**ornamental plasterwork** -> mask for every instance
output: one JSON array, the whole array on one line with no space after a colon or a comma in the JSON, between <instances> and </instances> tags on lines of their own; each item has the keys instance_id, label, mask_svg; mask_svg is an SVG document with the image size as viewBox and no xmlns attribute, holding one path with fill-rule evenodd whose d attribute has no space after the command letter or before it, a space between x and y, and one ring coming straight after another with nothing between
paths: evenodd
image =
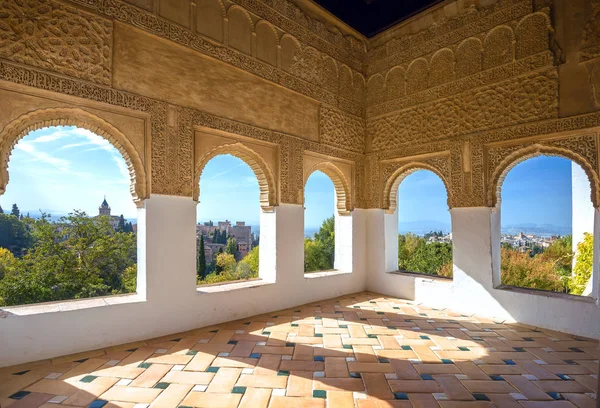
<instances>
[{"instance_id":1,"label":"ornamental plasterwork","mask_svg":"<svg viewBox=\"0 0 600 408\"><path fill-rule=\"evenodd\" d=\"M344 146L348 149L358 153L362 153L364 149L365 122L362 118L350 115L336 109L321 105L320 112L320 142L333 146Z\"/></svg>"},{"instance_id":2,"label":"ornamental plasterwork","mask_svg":"<svg viewBox=\"0 0 600 408\"><path fill-rule=\"evenodd\" d=\"M113 27L111 21L52 0L20 1L0 1L0 57L20 63L46 69L77 78L84 79L103 84L110 84L111 80L112 56L111 52Z\"/></svg>"},{"instance_id":3,"label":"ornamental plasterwork","mask_svg":"<svg viewBox=\"0 0 600 408\"><path fill-rule=\"evenodd\" d=\"M368 138L372 150L396 149L406 145L431 142L455 136L469 134L474 132L527 122L533 122L558 116L558 72L554 67L543 71L536 71L526 75L465 92L455 96L426 103L378 117L367 121Z\"/></svg>"},{"instance_id":4,"label":"ornamental plasterwork","mask_svg":"<svg viewBox=\"0 0 600 408\"><path fill-rule=\"evenodd\" d=\"M591 187L591 199L595 208L600 207L600 178L598 174L598 136L596 132L553 138L541 138L513 143L492 144L484 147L484 155L486 182L486 204L490 207L494 207L499 203L502 184L509 171L518 164L532 157L544 155L558 156L568 158L581 166L588 176Z\"/></svg>"},{"instance_id":5,"label":"ornamental plasterwork","mask_svg":"<svg viewBox=\"0 0 600 408\"><path fill-rule=\"evenodd\" d=\"M473 7L466 12L454 17L436 22L428 29L396 39L392 39L387 43L369 52L369 64L367 74L371 75L418 58L454 44L505 23L522 17L534 11L531 0L522 1L509 0L499 2L478 10Z\"/></svg>"},{"instance_id":6,"label":"ornamental plasterwork","mask_svg":"<svg viewBox=\"0 0 600 408\"><path fill-rule=\"evenodd\" d=\"M583 61L589 60L600 56L600 0L592 0L592 13L584 28L581 44L580 53L580 60Z\"/></svg>"},{"instance_id":7,"label":"ornamental plasterwork","mask_svg":"<svg viewBox=\"0 0 600 408\"><path fill-rule=\"evenodd\" d=\"M357 98L355 94L346 96L330 92L324 89L317 83L311 83L307 79L321 78L322 73L302 78L253 57L245 53L223 45L206 38L202 35L154 14L119 0L69 0L81 4L107 17L126 23L160 37L165 38L241 69L248 72L319 101L335 106L352 114L362 116L363 112L362 98ZM347 85L340 82L340 90L346 89ZM351 68L352 75L363 75ZM362 62L351 64L362 67ZM343 63L339 63L340 67L347 66ZM354 86L350 81L350 87Z\"/></svg>"}]
</instances>

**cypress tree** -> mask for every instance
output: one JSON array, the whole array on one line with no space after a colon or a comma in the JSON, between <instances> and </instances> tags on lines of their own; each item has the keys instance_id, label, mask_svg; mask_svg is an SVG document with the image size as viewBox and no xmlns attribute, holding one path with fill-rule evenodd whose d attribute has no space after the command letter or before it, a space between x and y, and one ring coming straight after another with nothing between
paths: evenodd
<instances>
[{"instance_id":1,"label":"cypress tree","mask_svg":"<svg viewBox=\"0 0 600 408\"><path fill-rule=\"evenodd\" d=\"M0 207L0 214L4 214L4 212L1 206Z\"/></svg>"},{"instance_id":2,"label":"cypress tree","mask_svg":"<svg viewBox=\"0 0 600 408\"><path fill-rule=\"evenodd\" d=\"M199 248L198 255L197 270L197 274L198 278L202 280L205 279L206 275L206 260L204 247L204 237L205 236L201 235Z\"/></svg>"},{"instance_id":3,"label":"cypress tree","mask_svg":"<svg viewBox=\"0 0 600 408\"><path fill-rule=\"evenodd\" d=\"M18 219L20 215L20 211L17 205L18 204L13 204L11 214L12 215L16 216Z\"/></svg>"}]
</instances>

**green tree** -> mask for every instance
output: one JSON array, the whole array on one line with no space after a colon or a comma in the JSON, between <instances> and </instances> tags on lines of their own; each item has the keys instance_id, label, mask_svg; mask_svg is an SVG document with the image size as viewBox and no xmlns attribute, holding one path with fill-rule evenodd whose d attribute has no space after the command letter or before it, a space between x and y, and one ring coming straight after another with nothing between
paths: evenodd
<instances>
[{"instance_id":1,"label":"green tree","mask_svg":"<svg viewBox=\"0 0 600 408\"><path fill-rule=\"evenodd\" d=\"M231 274L235 271L236 263L234 256L230 254L226 253L218 253L216 260L216 265L215 270L216 274L227 273Z\"/></svg>"},{"instance_id":2,"label":"green tree","mask_svg":"<svg viewBox=\"0 0 600 408\"><path fill-rule=\"evenodd\" d=\"M583 293L592 275L593 259L593 235L585 232L584 236L584 240L577 245L577 252L573 274L570 280L570 293L580 295Z\"/></svg>"},{"instance_id":3,"label":"green tree","mask_svg":"<svg viewBox=\"0 0 600 408\"><path fill-rule=\"evenodd\" d=\"M134 285L132 276L124 277L124 272L136 262L135 235L114 231L108 217L89 218L84 212L75 212L60 219L59 223L51 223L46 215L30 224L34 244L0 282L0 296L7 305L13 305L89 297L129 292Z\"/></svg>"},{"instance_id":4,"label":"green tree","mask_svg":"<svg viewBox=\"0 0 600 408\"><path fill-rule=\"evenodd\" d=\"M121 214L119 218L119 221L117 227L117 231L122 232L126 232L126 223L123 214Z\"/></svg>"},{"instance_id":5,"label":"green tree","mask_svg":"<svg viewBox=\"0 0 600 408\"><path fill-rule=\"evenodd\" d=\"M213 234L213 243L219 243L220 239L219 237L220 233L219 235L219 231L220 230L216 229Z\"/></svg>"},{"instance_id":6,"label":"green tree","mask_svg":"<svg viewBox=\"0 0 600 408\"><path fill-rule=\"evenodd\" d=\"M251 271L254 276L256 277L258 276L259 266L259 248L260 247L256 246L252 248L252 249L240 262L240 264L244 263L247 264Z\"/></svg>"},{"instance_id":7,"label":"green tree","mask_svg":"<svg viewBox=\"0 0 600 408\"><path fill-rule=\"evenodd\" d=\"M19 218L20 214L20 211L17 205L18 204L13 204L12 207L11 215L15 216L15 217Z\"/></svg>"},{"instance_id":8,"label":"green tree","mask_svg":"<svg viewBox=\"0 0 600 408\"><path fill-rule=\"evenodd\" d=\"M324 220L319 230L315 233L313 238L305 238L304 243L304 272L310 272L333 269L334 265L335 247L335 238L334 231L335 221L333 216Z\"/></svg>"},{"instance_id":9,"label":"green tree","mask_svg":"<svg viewBox=\"0 0 600 408\"><path fill-rule=\"evenodd\" d=\"M0 279L1 281L8 272L12 269L17 261L12 252L5 248L0 247Z\"/></svg>"},{"instance_id":10,"label":"green tree","mask_svg":"<svg viewBox=\"0 0 600 408\"><path fill-rule=\"evenodd\" d=\"M1 204L0 206L0 214L4 214L4 209L3 211Z\"/></svg>"},{"instance_id":11,"label":"green tree","mask_svg":"<svg viewBox=\"0 0 600 408\"><path fill-rule=\"evenodd\" d=\"M31 222L31 220L21 221L16 216L0 213L0 246L9 250L16 256L21 256L24 252L32 243L32 239L27 227L27 223Z\"/></svg>"},{"instance_id":12,"label":"green tree","mask_svg":"<svg viewBox=\"0 0 600 408\"><path fill-rule=\"evenodd\" d=\"M452 244L439 242L428 243L426 239L411 233L404 234L399 234L398 241L398 260L399 270L413 272L444 276L448 277L452 276L452 267L453 263L452 256ZM442 236L441 231L429 233L428 236Z\"/></svg>"},{"instance_id":13,"label":"green tree","mask_svg":"<svg viewBox=\"0 0 600 408\"><path fill-rule=\"evenodd\" d=\"M566 288L565 283L555 269L553 263L548 261L540 256L531 257L528 253L513 249L501 248L501 282L506 285L561 292L565 292Z\"/></svg>"},{"instance_id":14,"label":"green tree","mask_svg":"<svg viewBox=\"0 0 600 408\"><path fill-rule=\"evenodd\" d=\"M205 250L204 237L205 236L201 235L198 253L197 268L197 273L198 279L202 280L206 278L206 266L207 268L206 261Z\"/></svg>"},{"instance_id":15,"label":"green tree","mask_svg":"<svg viewBox=\"0 0 600 408\"><path fill-rule=\"evenodd\" d=\"M235 238L228 238L225 249L225 252L234 256L235 258L237 255L237 242Z\"/></svg>"}]
</instances>

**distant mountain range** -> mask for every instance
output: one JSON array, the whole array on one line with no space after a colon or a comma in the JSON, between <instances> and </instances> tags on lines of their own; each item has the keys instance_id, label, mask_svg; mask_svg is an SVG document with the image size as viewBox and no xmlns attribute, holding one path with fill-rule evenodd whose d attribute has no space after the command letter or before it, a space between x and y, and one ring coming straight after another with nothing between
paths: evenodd
<instances>
[{"instance_id":1,"label":"distant mountain range","mask_svg":"<svg viewBox=\"0 0 600 408\"><path fill-rule=\"evenodd\" d=\"M521 232L525 234L533 234L541 236L561 235L562 236L572 234L572 226L559 226L551 224L543 224L525 223L523 224L518 224L503 226L501 232L504 234L515 235Z\"/></svg>"}]
</instances>

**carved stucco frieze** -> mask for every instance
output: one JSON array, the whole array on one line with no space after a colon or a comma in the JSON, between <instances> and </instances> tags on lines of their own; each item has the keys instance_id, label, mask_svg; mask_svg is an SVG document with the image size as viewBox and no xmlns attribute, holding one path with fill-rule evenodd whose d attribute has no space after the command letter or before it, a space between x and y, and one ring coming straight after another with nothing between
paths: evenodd
<instances>
[{"instance_id":1,"label":"carved stucco frieze","mask_svg":"<svg viewBox=\"0 0 600 408\"><path fill-rule=\"evenodd\" d=\"M147 32L172 41L200 52L206 55L231 65L319 101L335 106L352 114L362 116L364 109L360 99L337 95L321 87L322 70L318 70L321 63L315 63L316 54L305 47L302 50L301 66L310 67L311 74L303 71L301 75L291 73L229 47L218 44L193 31L152 13L129 4L121 0L69 0L84 5L105 16L141 29ZM359 72L352 70L352 74Z\"/></svg>"},{"instance_id":2,"label":"carved stucco frieze","mask_svg":"<svg viewBox=\"0 0 600 408\"><path fill-rule=\"evenodd\" d=\"M478 10L474 7L454 17L440 20L433 24L427 29L416 33L391 40L387 43L369 52L369 64L367 73L369 76L375 73L380 72L413 60L489 30L497 26L523 17L533 11L531 0L509 0L501 1Z\"/></svg>"},{"instance_id":3,"label":"carved stucco frieze","mask_svg":"<svg viewBox=\"0 0 600 408\"><path fill-rule=\"evenodd\" d=\"M103 84L111 84L112 49L112 22L99 16L70 7L53 0L38 0L34 1L16 0L0 2L0 57L20 63L39 67L71 76Z\"/></svg>"},{"instance_id":4,"label":"carved stucco frieze","mask_svg":"<svg viewBox=\"0 0 600 408\"><path fill-rule=\"evenodd\" d=\"M373 151L398 148L415 143L425 143L483 130L503 127L526 122L558 117L558 73L554 67L543 71L538 71L509 80L472 90L447 98L426 103L367 120L368 137Z\"/></svg>"},{"instance_id":5,"label":"carved stucco frieze","mask_svg":"<svg viewBox=\"0 0 600 408\"><path fill-rule=\"evenodd\" d=\"M580 60L584 61L599 57L600 57L600 0L592 0L592 12L589 19L584 27L580 50Z\"/></svg>"},{"instance_id":6,"label":"carved stucco frieze","mask_svg":"<svg viewBox=\"0 0 600 408\"><path fill-rule=\"evenodd\" d=\"M365 126L363 118L349 115L337 109L329 107L325 105L321 105L320 112L320 141L333 146L342 147L360 153L364 152L364 144Z\"/></svg>"}]
</instances>

